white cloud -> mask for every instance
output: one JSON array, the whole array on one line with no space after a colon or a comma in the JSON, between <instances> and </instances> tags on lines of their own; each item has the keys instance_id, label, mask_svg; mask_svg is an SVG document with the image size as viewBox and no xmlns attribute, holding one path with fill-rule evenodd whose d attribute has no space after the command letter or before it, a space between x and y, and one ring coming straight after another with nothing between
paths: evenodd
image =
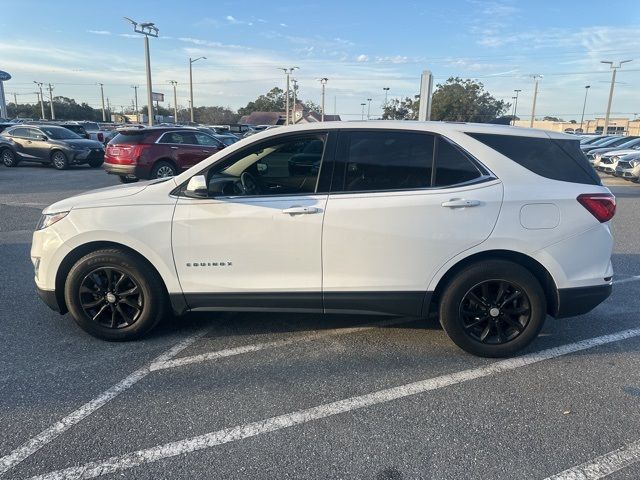
<instances>
[{"instance_id":1,"label":"white cloud","mask_svg":"<svg viewBox=\"0 0 640 480\"><path fill-rule=\"evenodd\" d=\"M289 26L285 23L280 23L279 25L282 27L287 27Z\"/></svg>"},{"instance_id":2,"label":"white cloud","mask_svg":"<svg viewBox=\"0 0 640 480\"><path fill-rule=\"evenodd\" d=\"M111 35L111 33L110 31L102 30L87 30L88 33L99 35Z\"/></svg>"},{"instance_id":3,"label":"white cloud","mask_svg":"<svg viewBox=\"0 0 640 480\"><path fill-rule=\"evenodd\" d=\"M365 55L366 54L362 54L356 57L356 61L360 63L368 62L369 60L369 56Z\"/></svg>"}]
</instances>

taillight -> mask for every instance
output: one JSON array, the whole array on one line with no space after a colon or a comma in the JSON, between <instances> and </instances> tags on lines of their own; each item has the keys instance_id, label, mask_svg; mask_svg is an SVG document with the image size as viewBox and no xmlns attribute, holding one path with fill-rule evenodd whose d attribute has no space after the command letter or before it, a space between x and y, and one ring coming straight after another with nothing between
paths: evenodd
<instances>
[{"instance_id":1,"label":"taillight","mask_svg":"<svg viewBox=\"0 0 640 480\"><path fill-rule=\"evenodd\" d=\"M137 144L133 145L127 144L108 144L106 151L107 161L108 163L123 164L135 164L145 149L150 147L152 145L144 144Z\"/></svg>"},{"instance_id":2,"label":"taillight","mask_svg":"<svg viewBox=\"0 0 640 480\"><path fill-rule=\"evenodd\" d=\"M582 194L577 197L577 201L587 209L596 219L602 223L610 220L614 217L616 209L616 202L615 198L612 194L602 193L597 194Z\"/></svg>"}]
</instances>

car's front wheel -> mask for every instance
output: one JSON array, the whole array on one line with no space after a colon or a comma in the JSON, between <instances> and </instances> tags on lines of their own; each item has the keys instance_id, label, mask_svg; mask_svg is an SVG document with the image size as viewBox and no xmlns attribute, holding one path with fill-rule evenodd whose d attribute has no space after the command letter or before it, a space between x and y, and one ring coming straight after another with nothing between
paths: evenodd
<instances>
[{"instance_id":1,"label":"car's front wheel","mask_svg":"<svg viewBox=\"0 0 640 480\"><path fill-rule=\"evenodd\" d=\"M537 336L543 326L546 315L546 298L540 283L530 271L518 264L504 260L486 260L466 267L456 275L446 287L440 302L440 320L444 329L455 344L467 352L484 357L507 357L529 345Z\"/></svg>"},{"instance_id":2,"label":"car's front wheel","mask_svg":"<svg viewBox=\"0 0 640 480\"><path fill-rule=\"evenodd\" d=\"M51 155L51 160L52 164L56 169L61 170L68 168L68 160L66 155L61 150L55 150Z\"/></svg>"},{"instance_id":3,"label":"car's front wheel","mask_svg":"<svg viewBox=\"0 0 640 480\"><path fill-rule=\"evenodd\" d=\"M167 300L163 283L156 272L143 260L128 252L118 249L103 249L91 253L79 259L71 269L67 277L64 294L69 311L78 325L87 332L101 339L113 341L124 341L139 338L147 333L157 325L167 310Z\"/></svg>"},{"instance_id":4,"label":"car's front wheel","mask_svg":"<svg viewBox=\"0 0 640 480\"><path fill-rule=\"evenodd\" d=\"M18 162L14 153L9 148L5 148L1 153L0 157L2 161L3 164L8 167L13 167L17 166Z\"/></svg>"}]
</instances>

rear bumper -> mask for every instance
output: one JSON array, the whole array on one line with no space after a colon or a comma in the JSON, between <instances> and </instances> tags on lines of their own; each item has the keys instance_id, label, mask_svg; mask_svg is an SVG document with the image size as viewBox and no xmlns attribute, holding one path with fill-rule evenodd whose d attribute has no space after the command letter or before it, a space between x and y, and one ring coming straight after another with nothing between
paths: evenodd
<instances>
[{"instance_id":1,"label":"rear bumper","mask_svg":"<svg viewBox=\"0 0 640 480\"><path fill-rule=\"evenodd\" d=\"M557 318L562 318L580 315L587 313L593 309L609 297L612 291L612 284L606 284L604 285L559 289L558 292L558 310L555 316Z\"/></svg>"},{"instance_id":2,"label":"rear bumper","mask_svg":"<svg viewBox=\"0 0 640 480\"><path fill-rule=\"evenodd\" d=\"M136 165L124 165L107 163L103 163L103 168L106 172L110 174L121 175L125 175L136 176Z\"/></svg>"}]
</instances>

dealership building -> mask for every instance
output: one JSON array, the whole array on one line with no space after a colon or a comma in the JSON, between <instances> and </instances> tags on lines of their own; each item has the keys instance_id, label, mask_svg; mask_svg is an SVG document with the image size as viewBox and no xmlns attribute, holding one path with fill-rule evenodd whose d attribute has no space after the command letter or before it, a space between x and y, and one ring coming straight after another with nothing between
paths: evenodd
<instances>
[{"instance_id":1,"label":"dealership building","mask_svg":"<svg viewBox=\"0 0 640 480\"><path fill-rule=\"evenodd\" d=\"M538 120L534 120L533 124L533 128L548 130L559 132L576 133L603 133L605 120L604 118L595 118L597 119L585 120L582 125L582 130L580 130L580 122L575 123L564 121ZM623 118L609 118L608 133L635 136L640 136L640 118L633 119ZM514 125L522 127L530 127L530 120L517 120Z\"/></svg>"}]
</instances>

